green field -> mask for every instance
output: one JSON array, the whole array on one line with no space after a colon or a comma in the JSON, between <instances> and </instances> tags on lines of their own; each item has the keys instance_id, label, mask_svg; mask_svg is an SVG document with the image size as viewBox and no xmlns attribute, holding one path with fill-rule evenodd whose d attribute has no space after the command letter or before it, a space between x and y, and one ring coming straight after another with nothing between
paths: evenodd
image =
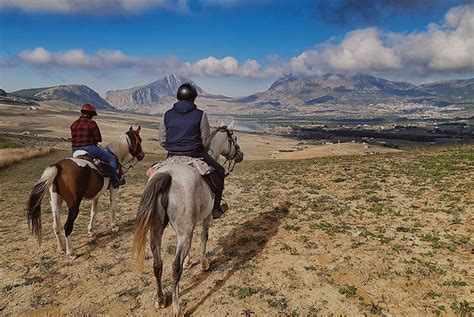
<instances>
[{"instance_id":1,"label":"green field","mask_svg":"<svg viewBox=\"0 0 474 317\"><path fill-rule=\"evenodd\" d=\"M17 144L7 139L0 137L0 149L11 148L15 148L20 147Z\"/></svg>"}]
</instances>

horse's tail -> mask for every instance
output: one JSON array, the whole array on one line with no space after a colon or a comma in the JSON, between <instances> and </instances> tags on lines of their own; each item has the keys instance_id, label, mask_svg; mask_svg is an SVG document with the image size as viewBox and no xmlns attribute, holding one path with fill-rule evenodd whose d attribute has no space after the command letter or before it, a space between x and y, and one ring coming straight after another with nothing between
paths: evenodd
<instances>
[{"instance_id":1,"label":"horse's tail","mask_svg":"<svg viewBox=\"0 0 474 317\"><path fill-rule=\"evenodd\" d=\"M135 233L132 248L132 256L136 262L139 270L142 270L144 265L145 245L147 237L147 234L150 228L152 214L158 209L157 201L161 194L160 202L165 212L168 204L168 193L172 179L170 174L166 173L157 173L151 178L146 186L141 198L135 223ZM165 217L167 215L161 215Z\"/></svg>"},{"instance_id":2,"label":"horse's tail","mask_svg":"<svg viewBox=\"0 0 474 317\"><path fill-rule=\"evenodd\" d=\"M41 177L35 184L30 194L27 205L26 211L26 215L28 222L33 234L38 238L39 243L41 243L42 236L41 235L41 203L45 193L46 189L52 184L56 177L58 173L58 166L53 165L46 168L43 173Z\"/></svg>"}]
</instances>

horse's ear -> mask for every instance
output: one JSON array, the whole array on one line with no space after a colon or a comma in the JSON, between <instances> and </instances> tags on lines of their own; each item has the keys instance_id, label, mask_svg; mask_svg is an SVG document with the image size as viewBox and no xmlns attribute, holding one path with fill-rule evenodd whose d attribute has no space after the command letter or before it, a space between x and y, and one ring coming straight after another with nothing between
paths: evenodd
<instances>
[{"instance_id":1,"label":"horse's ear","mask_svg":"<svg viewBox=\"0 0 474 317\"><path fill-rule=\"evenodd\" d=\"M129 131L133 131L133 127L131 126L130 125Z\"/></svg>"},{"instance_id":2,"label":"horse's ear","mask_svg":"<svg viewBox=\"0 0 474 317\"><path fill-rule=\"evenodd\" d=\"M228 129L231 130L233 130L235 126L235 122L233 119L232 122L228 125Z\"/></svg>"},{"instance_id":3,"label":"horse's ear","mask_svg":"<svg viewBox=\"0 0 474 317\"><path fill-rule=\"evenodd\" d=\"M141 129L141 125L139 125L137 130L135 131L138 133L139 133Z\"/></svg>"}]
</instances>

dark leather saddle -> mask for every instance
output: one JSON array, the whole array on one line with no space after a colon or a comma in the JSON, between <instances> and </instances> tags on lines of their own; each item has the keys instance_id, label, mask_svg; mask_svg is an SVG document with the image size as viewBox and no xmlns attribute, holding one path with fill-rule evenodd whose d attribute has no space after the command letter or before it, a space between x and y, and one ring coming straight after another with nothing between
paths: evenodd
<instances>
[{"instance_id":1,"label":"dark leather saddle","mask_svg":"<svg viewBox=\"0 0 474 317\"><path fill-rule=\"evenodd\" d=\"M112 167L106 162L92 156L92 155L85 151L81 150L82 151L76 151L73 155L74 158L81 159L91 162L97 169L100 175L104 176L105 177L113 177L115 173L114 172Z\"/></svg>"}]
</instances>

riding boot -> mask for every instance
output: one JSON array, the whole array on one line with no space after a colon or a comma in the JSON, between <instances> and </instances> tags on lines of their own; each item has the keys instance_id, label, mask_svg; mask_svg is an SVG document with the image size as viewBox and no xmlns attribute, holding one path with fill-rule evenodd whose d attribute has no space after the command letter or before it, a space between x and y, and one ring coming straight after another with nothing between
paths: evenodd
<instances>
[{"instance_id":1,"label":"riding boot","mask_svg":"<svg viewBox=\"0 0 474 317\"><path fill-rule=\"evenodd\" d=\"M120 179L119 176L117 174L113 174L110 178L110 181L113 188L118 188L120 186L125 184L126 182L123 176Z\"/></svg>"},{"instance_id":2,"label":"riding boot","mask_svg":"<svg viewBox=\"0 0 474 317\"><path fill-rule=\"evenodd\" d=\"M220 218L224 212L226 212L229 208L227 203L221 204L222 196L222 191L218 191L215 195L214 206L213 205L212 215L214 219Z\"/></svg>"},{"instance_id":3,"label":"riding boot","mask_svg":"<svg viewBox=\"0 0 474 317\"><path fill-rule=\"evenodd\" d=\"M120 184L120 186L125 184L126 182L123 171L121 167L122 166L120 166L117 172L117 176Z\"/></svg>"}]
</instances>

